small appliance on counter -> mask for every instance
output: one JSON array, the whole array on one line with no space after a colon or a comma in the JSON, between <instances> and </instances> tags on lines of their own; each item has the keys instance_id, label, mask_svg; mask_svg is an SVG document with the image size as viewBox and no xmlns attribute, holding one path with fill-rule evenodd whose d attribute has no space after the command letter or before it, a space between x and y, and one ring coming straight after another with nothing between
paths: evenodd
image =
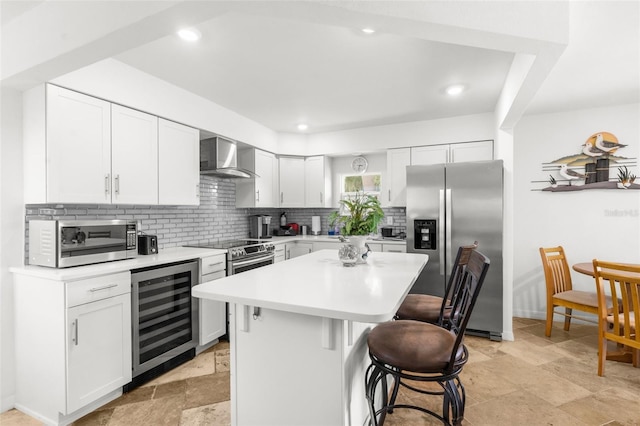
<instances>
[{"instance_id":1,"label":"small appliance on counter","mask_svg":"<svg viewBox=\"0 0 640 426\"><path fill-rule=\"evenodd\" d=\"M157 236L151 235L142 234L138 236L138 254L145 255L153 254L157 254L158 252Z\"/></svg>"},{"instance_id":2,"label":"small appliance on counter","mask_svg":"<svg viewBox=\"0 0 640 426\"><path fill-rule=\"evenodd\" d=\"M321 233L321 220L320 216L312 216L311 234L314 235L320 235Z\"/></svg>"},{"instance_id":3,"label":"small appliance on counter","mask_svg":"<svg viewBox=\"0 0 640 426\"><path fill-rule=\"evenodd\" d=\"M250 225L249 227L250 231L250 238L254 239L258 239L271 238L270 223L271 225L271 216L263 215L255 215L249 217Z\"/></svg>"},{"instance_id":4,"label":"small appliance on counter","mask_svg":"<svg viewBox=\"0 0 640 426\"><path fill-rule=\"evenodd\" d=\"M274 228L272 232L274 236L293 236L297 235L297 231L292 228L291 226L287 225L283 226L279 227L281 228Z\"/></svg>"},{"instance_id":5,"label":"small appliance on counter","mask_svg":"<svg viewBox=\"0 0 640 426\"><path fill-rule=\"evenodd\" d=\"M387 237L385 238L392 237L393 228L387 227L382 227L381 229L381 233L382 237Z\"/></svg>"}]
</instances>

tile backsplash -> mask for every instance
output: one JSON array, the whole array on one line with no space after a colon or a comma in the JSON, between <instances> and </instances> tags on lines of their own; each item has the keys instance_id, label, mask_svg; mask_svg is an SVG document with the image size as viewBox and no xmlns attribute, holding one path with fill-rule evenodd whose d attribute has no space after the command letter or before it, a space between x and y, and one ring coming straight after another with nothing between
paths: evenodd
<instances>
[{"instance_id":1,"label":"tile backsplash","mask_svg":"<svg viewBox=\"0 0 640 426\"><path fill-rule=\"evenodd\" d=\"M249 237L249 225L247 216L257 214L272 215L272 226L279 226L280 214L284 211L287 217L287 222L308 226L310 232L312 216L321 216L322 235L328 232L328 214L337 209L325 208L310 209L304 208L293 209L273 208L250 209L235 207L235 180L201 175L200 186L200 206L104 205L84 205L78 204L68 205L48 204L26 205L25 227L27 233L24 240L28 242L28 221L32 219L75 219L79 220L96 219L134 219L139 222L141 231L158 236L159 249L190 244L198 244L245 238ZM385 216L382 226L390 226L394 229L393 233L404 232L406 225L405 208L384 208ZM393 218L393 225L386 225L388 216ZM25 257L28 250L25 246Z\"/></svg>"}]
</instances>

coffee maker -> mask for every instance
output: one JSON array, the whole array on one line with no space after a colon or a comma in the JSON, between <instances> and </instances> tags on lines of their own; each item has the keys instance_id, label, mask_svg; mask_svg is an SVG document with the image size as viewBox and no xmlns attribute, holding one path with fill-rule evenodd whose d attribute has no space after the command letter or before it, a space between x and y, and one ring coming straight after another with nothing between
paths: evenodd
<instances>
[{"instance_id":1,"label":"coffee maker","mask_svg":"<svg viewBox=\"0 0 640 426\"><path fill-rule=\"evenodd\" d=\"M254 215L249 217L250 221L250 238L259 239L270 238L272 237L270 227L271 220L271 216L261 215Z\"/></svg>"}]
</instances>

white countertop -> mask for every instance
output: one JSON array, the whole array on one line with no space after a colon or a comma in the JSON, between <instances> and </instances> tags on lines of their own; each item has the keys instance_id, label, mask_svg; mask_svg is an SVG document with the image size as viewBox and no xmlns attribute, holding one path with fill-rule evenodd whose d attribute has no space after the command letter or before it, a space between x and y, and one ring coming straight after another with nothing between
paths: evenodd
<instances>
[{"instance_id":1,"label":"white countertop","mask_svg":"<svg viewBox=\"0 0 640 426\"><path fill-rule=\"evenodd\" d=\"M177 262L219 254L225 254L227 250L208 249L204 248L178 247L172 247L160 250L158 254L152 255L139 255L135 258L131 259L114 261L82 266L63 268L59 269L39 266L34 266L30 265L10 268L11 272L30 276L61 281L69 281L87 278L163 264Z\"/></svg>"},{"instance_id":2,"label":"white countertop","mask_svg":"<svg viewBox=\"0 0 640 426\"><path fill-rule=\"evenodd\" d=\"M192 288L193 296L208 299L316 316L370 323L377 323L390 320L426 264L428 255L399 253L374 253L369 256L367 264L360 264L353 267L344 267L338 259L337 250L321 250L303 256L198 285Z\"/></svg>"},{"instance_id":3,"label":"white countertop","mask_svg":"<svg viewBox=\"0 0 640 426\"><path fill-rule=\"evenodd\" d=\"M340 243L339 236L321 235L297 235L295 236L276 236L266 239L262 239L259 241L267 242L271 242L275 244L300 241L301 242L334 242L338 244ZM406 240L402 240L391 238L375 237L371 237L366 240L367 243L380 243L406 246Z\"/></svg>"}]
</instances>

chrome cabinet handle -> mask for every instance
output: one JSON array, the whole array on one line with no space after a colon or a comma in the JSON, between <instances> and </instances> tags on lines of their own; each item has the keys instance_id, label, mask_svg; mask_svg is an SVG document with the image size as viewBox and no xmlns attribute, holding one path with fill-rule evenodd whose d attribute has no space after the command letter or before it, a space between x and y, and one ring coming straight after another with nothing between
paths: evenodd
<instances>
[{"instance_id":1,"label":"chrome cabinet handle","mask_svg":"<svg viewBox=\"0 0 640 426\"><path fill-rule=\"evenodd\" d=\"M323 201L323 194L324 193L320 192L320 202L322 205Z\"/></svg>"},{"instance_id":2,"label":"chrome cabinet handle","mask_svg":"<svg viewBox=\"0 0 640 426\"><path fill-rule=\"evenodd\" d=\"M256 201L259 202L260 200L259 194L259 190L257 190L256 193Z\"/></svg>"},{"instance_id":3,"label":"chrome cabinet handle","mask_svg":"<svg viewBox=\"0 0 640 426\"><path fill-rule=\"evenodd\" d=\"M119 285L117 284L111 284L103 286L92 288L91 287L90 292L93 292L105 290L111 288L117 287Z\"/></svg>"},{"instance_id":4,"label":"chrome cabinet handle","mask_svg":"<svg viewBox=\"0 0 640 426\"><path fill-rule=\"evenodd\" d=\"M388 193L388 200L390 203L391 199L391 191L389 188Z\"/></svg>"},{"instance_id":5,"label":"chrome cabinet handle","mask_svg":"<svg viewBox=\"0 0 640 426\"><path fill-rule=\"evenodd\" d=\"M106 174L105 177L105 195L108 195L109 193L109 189L110 183L109 185L110 178L110 174Z\"/></svg>"},{"instance_id":6,"label":"chrome cabinet handle","mask_svg":"<svg viewBox=\"0 0 640 426\"><path fill-rule=\"evenodd\" d=\"M120 186L119 179L119 175L118 173L115 177L115 194L118 195L119 195L120 191L119 186Z\"/></svg>"},{"instance_id":7,"label":"chrome cabinet handle","mask_svg":"<svg viewBox=\"0 0 640 426\"><path fill-rule=\"evenodd\" d=\"M208 264L208 266L211 266L209 267L222 264L225 262L219 262L215 263Z\"/></svg>"},{"instance_id":8,"label":"chrome cabinet handle","mask_svg":"<svg viewBox=\"0 0 640 426\"><path fill-rule=\"evenodd\" d=\"M281 200L280 201L282 205L283 202L283 192L281 192Z\"/></svg>"},{"instance_id":9,"label":"chrome cabinet handle","mask_svg":"<svg viewBox=\"0 0 640 426\"><path fill-rule=\"evenodd\" d=\"M195 187L196 187L195 194L196 198L199 198L200 196L199 188L199 184L196 184Z\"/></svg>"},{"instance_id":10,"label":"chrome cabinet handle","mask_svg":"<svg viewBox=\"0 0 640 426\"><path fill-rule=\"evenodd\" d=\"M78 323L78 319L75 319L73 323L74 329L74 335L72 338L72 342L74 342L74 346L78 346L79 340L79 333L78 328L79 330Z\"/></svg>"}]
</instances>

